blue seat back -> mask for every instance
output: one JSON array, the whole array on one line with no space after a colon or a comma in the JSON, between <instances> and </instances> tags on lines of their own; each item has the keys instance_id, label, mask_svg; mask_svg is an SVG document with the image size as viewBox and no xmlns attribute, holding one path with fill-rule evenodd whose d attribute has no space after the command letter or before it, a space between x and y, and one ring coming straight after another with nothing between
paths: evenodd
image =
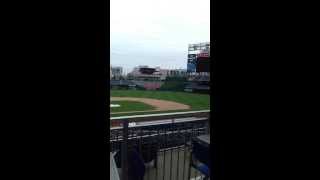
<instances>
[{"instance_id":1,"label":"blue seat back","mask_svg":"<svg viewBox=\"0 0 320 180\"><path fill-rule=\"evenodd\" d=\"M143 180L145 172L145 167L144 162L140 154L134 149L128 151L128 176L129 180ZM118 168L121 168L121 151L118 151L115 156L114 159L115 157L116 164Z\"/></svg>"},{"instance_id":2,"label":"blue seat back","mask_svg":"<svg viewBox=\"0 0 320 180\"><path fill-rule=\"evenodd\" d=\"M210 147L207 146L203 144L196 140L193 140L193 146L192 151L195 158L202 163L206 165L210 168L211 163L210 160L211 159L210 154Z\"/></svg>"}]
</instances>

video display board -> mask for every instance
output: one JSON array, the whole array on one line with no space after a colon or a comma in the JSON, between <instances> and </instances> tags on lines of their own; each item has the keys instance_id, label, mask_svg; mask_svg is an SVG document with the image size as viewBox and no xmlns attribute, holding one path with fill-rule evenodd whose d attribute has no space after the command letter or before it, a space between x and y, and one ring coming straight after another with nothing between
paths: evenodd
<instances>
[{"instance_id":1,"label":"video display board","mask_svg":"<svg viewBox=\"0 0 320 180\"><path fill-rule=\"evenodd\" d=\"M210 72L210 57L198 57L196 63L196 72Z\"/></svg>"}]
</instances>

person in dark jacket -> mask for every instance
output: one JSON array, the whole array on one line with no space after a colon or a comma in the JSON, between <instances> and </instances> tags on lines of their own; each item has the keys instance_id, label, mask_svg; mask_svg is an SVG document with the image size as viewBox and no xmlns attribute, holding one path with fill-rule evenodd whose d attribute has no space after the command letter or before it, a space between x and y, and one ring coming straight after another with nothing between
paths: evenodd
<instances>
[{"instance_id":1,"label":"person in dark jacket","mask_svg":"<svg viewBox=\"0 0 320 180\"><path fill-rule=\"evenodd\" d=\"M131 180L143 180L145 172L145 167L144 162L141 156L137 151L133 149L134 150L128 150L128 179ZM121 168L121 151L118 151L115 156L115 158L116 164L118 168Z\"/></svg>"}]
</instances>

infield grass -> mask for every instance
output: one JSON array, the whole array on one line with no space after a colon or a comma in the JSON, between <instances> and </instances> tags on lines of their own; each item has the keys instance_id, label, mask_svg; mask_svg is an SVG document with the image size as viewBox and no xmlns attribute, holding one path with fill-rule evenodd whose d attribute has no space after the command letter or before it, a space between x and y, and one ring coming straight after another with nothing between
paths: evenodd
<instances>
[{"instance_id":1,"label":"infield grass","mask_svg":"<svg viewBox=\"0 0 320 180\"><path fill-rule=\"evenodd\" d=\"M112 101L111 104L119 104L120 106L121 107L116 107L110 108L111 113L121 112L136 111L145 111L152 110L156 109L154 107L147 104L141 103L143 102L129 101Z\"/></svg>"}]
</instances>

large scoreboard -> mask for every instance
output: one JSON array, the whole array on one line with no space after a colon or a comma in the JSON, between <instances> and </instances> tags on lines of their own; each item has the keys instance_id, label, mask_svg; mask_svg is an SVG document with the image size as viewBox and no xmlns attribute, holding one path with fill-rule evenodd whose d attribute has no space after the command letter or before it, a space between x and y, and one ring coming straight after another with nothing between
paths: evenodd
<instances>
[{"instance_id":1,"label":"large scoreboard","mask_svg":"<svg viewBox=\"0 0 320 180\"><path fill-rule=\"evenodd\" d=\"M210 42L205 42L207 43L190 44L188 48L188 56L187 71L190 72L210 72Z\"/></svg>"},{"instance_id":2,"label":"large scoreboard","mask_svg":"<svg viewBox=\"0 0 320 180\"><path fill-rule=\"evenodd\" d=\"M196 63L196 72L210 72L210 58L208 57L198 57Z\"/></svg>"}]
</instances>

